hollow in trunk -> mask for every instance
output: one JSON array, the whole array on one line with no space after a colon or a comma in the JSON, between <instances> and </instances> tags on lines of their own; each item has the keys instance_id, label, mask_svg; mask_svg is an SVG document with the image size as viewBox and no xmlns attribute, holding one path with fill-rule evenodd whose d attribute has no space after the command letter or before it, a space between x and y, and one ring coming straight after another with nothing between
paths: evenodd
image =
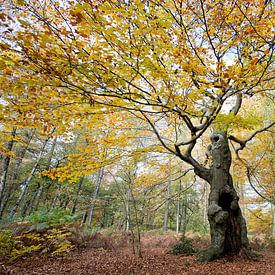
<instances>
[{"instance_id":1,"label":"hollow in trunk","mask_svg":"<svg viewBox=\"0 0 275 275\"><path fill-rule=\"evenodd\" d=\"M226 134L223 132L216 132L211 135L211 143L208 147L211 154L211 164L209 181L210 187L208 214L208 220L210 224L211 244L209 248L199 254L199 259L202 261L209 261L225 255L235 255L240 253L247 258L250 258L254 256L249 246L249 242L247 236L247 230L245 221L242 215L240 207L238 202L239 198L233 185L232 176L230 175L231 155Z\"/></svg>"}]
</instances>

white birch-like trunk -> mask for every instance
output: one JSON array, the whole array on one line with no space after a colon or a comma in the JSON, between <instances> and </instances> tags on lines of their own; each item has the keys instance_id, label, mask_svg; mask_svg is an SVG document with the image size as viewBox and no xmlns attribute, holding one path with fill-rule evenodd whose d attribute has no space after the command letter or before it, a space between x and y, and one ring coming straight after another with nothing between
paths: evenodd
<instances>
[{"instance_id":1,"label":"white birch-like trunk","mask_svg":"<svg viewBox=\"0 0 275 275\"><path fill-rule=\"evenodd\" d=\"M130 208L131 192L130 187L128 187L127 196L125 207L126 217L126 222L125 231L128 232L129 232L130 224Z\"/></svg>"},{"instance_id":2,"label":"white birch-like trunk","mask_svg":"<svg viewBox=\"0 0 275 275\"><path fill-rule=\"evenodd\" d=\"M35 131L31 131L30 135L27 135L27 140L25 141L26 145L22 148L20 150L17 157L16 158L14 167L11 173L10 183L6 190L5 195L2 199L3 201L0 207L0 217L4 216L3 215L9 200L16 186L16 183L15 183L18 177L19 171L20 168L28 148L33 137Z\"/></svg>"},{"instance_id":3,"label":"white birch-like trunk","mask_svg":"<svg viewBox=\"0 0 275 275\"><path fill-rule=\"evenodd\" d=\"M97 180L95 189L93 193L92 199L92 203L91 203L88 215L88 226L91 227L93 218L94 207L95 205L95 201L97 197L99 189L103 179L104 173L104 167L101 167L99 171Z\"/></svg>"},{"instance_id":4,"label":"white birch-like trunk","mask_svg":"<svg viewBox=\"0 0 275 275\"><path fill-rule=\"evenodd\" d=\"M170 161L169 168L169 177L166 190L166 194L165 209L164 220L163 231L167 231L168 229L169 212L170 200L170 196L171 180L171 163Z\"/></svg>"},{"instance_id":5,"label":"white birch-like trunk","mask_svg":"<svg viewBox=\"0 0 275 275\"><path fill-rule=\"evenodd\" d=\"M24 182L22 186L21 192L14 206L10 212L8 218L10 220L12 220L21 202L32 179L38 167L38 165L43 155L44 151L49 139L49 138L50 137L46 138L42 145L41 149L37 158L35 162L29 175L25 181Z\"/></svg>"}]
</instances>

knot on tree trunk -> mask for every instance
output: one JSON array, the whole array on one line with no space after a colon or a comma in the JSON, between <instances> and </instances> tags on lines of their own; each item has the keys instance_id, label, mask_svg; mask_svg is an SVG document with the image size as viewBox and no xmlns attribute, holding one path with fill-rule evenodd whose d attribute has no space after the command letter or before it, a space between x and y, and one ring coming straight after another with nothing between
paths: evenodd
<instances>
[{"instance_id":1,"label":"knot on tree trunk","mask_svg":"<svg viewBox=\"0 0 275 275\"><path fill-rule=\"evenodd\" d=\"M229 215L230 214L226 211L218 211L220 212L216 213L215 218L215 222L219 224L220 224L224 223L227 219Z\"/></svg>"},{"instance_id":2,"label":"knot on tree trunk","mask_svg":"<svg viewBox=\"0 0 275 275\"><path fill-rule=\"evenodd\" d=\"M208 210L208 216L214 216L217 212L222 211L222 210L223 209L214 202L213 202L209 205Z\"/></svg>"},{"instance_id":3,"label":"knot on tree trunk","mask_svg":"<svg viewBox=\"0 0 275 275\"><path fill-rule=\"evenodd\" d=\"M222 207L219 206L215 203L213 203L209 205L208 210L208 216L215 220L216 223L220 224L224 223L227 219L229 215L227 211L223 211Z\"/></svg>"}]
</instances>

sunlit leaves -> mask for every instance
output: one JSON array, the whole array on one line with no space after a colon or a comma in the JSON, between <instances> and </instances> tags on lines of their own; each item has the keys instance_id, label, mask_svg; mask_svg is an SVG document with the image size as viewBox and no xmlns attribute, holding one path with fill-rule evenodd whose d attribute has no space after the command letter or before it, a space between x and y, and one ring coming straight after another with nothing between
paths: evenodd
<instances>
[{"instance_id":1,"label":"sunlit leaves","mask_svg":"<svg viewBox=\"0 0 275 275\"><path fill-rule=\"evenodd\" d=\"M150 114L149 118L161 129L166 142L173 147L176 139L183 139L174 136L175 124L185 125L188 118L195 126L210 118L218 125L226 125L231 131L244 129L251 130L261 126L265 116L250 114L227 115L222 106L228 102L232 104L232 98L241 93L245 96L252 96L261 91L265 96L265 91L272 86L272 68L274 39L271 32L274 24L271 4L264 1L177 1L145 1L135 0L130 2L108 1L16 1L20 8L10 11L14 16L10 17L1 14L0 19L18 27L5 30L6 38L0 45L2 50L0 54L2 109L1 121L5 124L15 124L20 127L38 128L44 135L56 127L56 135L69 136L74 131L82 131L81 140L90 143L76 148L77 152L69 160L73 165L63 169L64 174L74 174L73 170L77 167L81 172L74 176L74 180L82 174L97 170L101 165L115 162L116 158L138 155L137 150L132 148L132 136L138 137L137 130L128 130L135 125L121 110L131 111L131 116L140 116L140 111ZM163 152L159 145L150 144L143 150Z\"/></svg>"}]
</instances>

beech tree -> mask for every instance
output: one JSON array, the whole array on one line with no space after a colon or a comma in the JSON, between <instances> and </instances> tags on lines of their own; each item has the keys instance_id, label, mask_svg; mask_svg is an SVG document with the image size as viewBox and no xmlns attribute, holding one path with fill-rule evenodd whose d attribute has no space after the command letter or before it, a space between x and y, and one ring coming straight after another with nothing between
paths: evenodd
<instances>
[{"instance_id":1,"label":"beech tree","mask_svg":"<svg viewBox=\"0 0 275 275\"><path fill-rule=\"evenodd\" d=\"M269 96L274 82L274 30L273 2L268 0L225 0L221 1L203 0L101 0L57 1L45 0L33 1L17 0L9 13L2 12L0 17L3 23L0 61L3 122L12 120L15 126L38 125L42 127L52 127L56 124L62 125L59 129L67 130L83 119L92 119L94 114L104 114L113 112L114 118L126 112L148 124L165 150L193 167L196 174L210 184L208 215L211 234L211 246L200 254L201 260L209 261L223 255L240 253L248 257L252 256L247 236L246 224L241 212L230 172L231 158L229 140L235 143L235 151L239 154L256 135L274 126L271 116L253 118L242 111L243 102L249 99ZM194 157L194 148L205 135L210 135L210 144L206 149L207 160L203 163ZM238 137L239 129L249 129L248 137L243 138Z\"/></svg>"}]
</instances>

